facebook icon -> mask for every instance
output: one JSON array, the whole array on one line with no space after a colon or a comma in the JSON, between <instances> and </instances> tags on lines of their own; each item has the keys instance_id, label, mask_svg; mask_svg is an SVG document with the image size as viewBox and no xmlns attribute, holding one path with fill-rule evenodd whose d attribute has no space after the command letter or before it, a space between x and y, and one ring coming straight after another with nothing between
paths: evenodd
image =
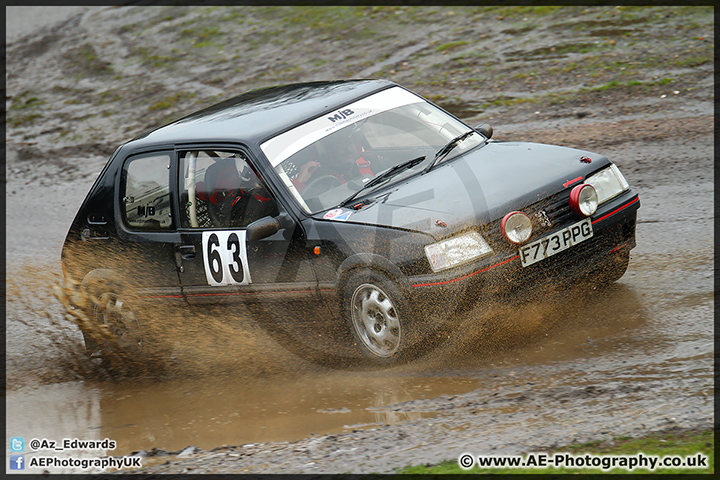
<instances>
[{"instance_id":1,"label":"facebook icon","mask_svg":"<svg viewBox=\"0 0 720 480\"><path fill-rule=\"evenodd\" d=\"M24 470L24 455L10 455L10 469L13 470Z\"/></svg>"}]
</instances>

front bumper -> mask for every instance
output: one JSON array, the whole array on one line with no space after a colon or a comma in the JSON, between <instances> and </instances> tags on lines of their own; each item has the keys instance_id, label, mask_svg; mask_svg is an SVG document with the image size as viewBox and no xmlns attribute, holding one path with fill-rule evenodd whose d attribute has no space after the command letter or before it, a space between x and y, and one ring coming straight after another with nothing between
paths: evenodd
<instances>
[{"instance_id":1,"label":"front bumper","mask_svg":"<svg viewBox=\"0 0 720 480\"><path fill-rule=\"evenodd\" d=\"M602 205L592 217L593 237L581 243L527 267L522 267L518 248L510 246L507 242L494 244L502 246L495 250L495 254L476 262L440 274L424 275L409 277L412 301L425 306L429 305L449 311L463 303L475 302L479 297L535 288L545 282L566 283L613 263L619 255L625 254L636 245L635 235L637 211L640 206L639 198L634 192L629 191ZM579 220L575 217L535 236L529 241L533 241Z\"/></svg>"}]
</instances>

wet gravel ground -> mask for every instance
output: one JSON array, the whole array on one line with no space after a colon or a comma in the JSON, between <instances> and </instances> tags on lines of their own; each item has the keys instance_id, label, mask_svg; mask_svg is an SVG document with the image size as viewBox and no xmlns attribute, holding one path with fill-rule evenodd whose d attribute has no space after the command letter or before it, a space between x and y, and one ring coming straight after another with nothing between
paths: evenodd
<instances>
[{"instance_id":1,"label":"wet gravel ground","mask_svg":"<svg viewBox=\"0 0 720 480\"><path fill-rule=\"evenodd\" d=\"M115 146L148 127L250 88L293 81L369 76L393 79L445 105L472 124L492 123L496 138L554 143L601 152L617 163L642 199L630 269L620 282L605 291L563 291L553 297L468 313L459 334L427 358L384 372L348 372L361 384L371 378L464 378L479 382L475 390L384 403L370 410L408 420L288 437L294 440L213 446L211 434L203 438L203 449L192 449L164 465L165 456L145 457L143 473L344 473L391 472L403 465L433 463L463 454L509 454L671 428L709 427L713 424L714 91L712 14L676 7L647 8L583 7L544 16L525 10L435 8L368 11L336 32L327 20L296 15L298 22L283 20L286 11L196 8L102 7L8 45L6 226L7 246L7 391L98 380L79 354L80 335L73 325L63 323L60 307L48 292L61 273L58 262L61 241L80 203ZM287 351L272 356L277 365L293 361L293 374L313 385L338 374L299 362ZM268 366L225 377L229 383L250 381ZM586 51L569 51L568 30ZM626 85L602 90L588 89L614 81ZM489 339L477 325L480 316L494 336ZM227 33L223 46L211 27ZM200 440L189 435L183 445L195 446ZM297 58L305 59L306 69L293 68ZM27 406L8 404L8 415ZM635 69L634 75L622 76L620 68ZM643 85L627 86L629 80L643 81ZM277 37L260 36L264 28ZM365 36L372 28L385 33ZM177 451L159 443L157 449ZM127 391L143 394L140 386Z\"/></svg>"}]
</instances>

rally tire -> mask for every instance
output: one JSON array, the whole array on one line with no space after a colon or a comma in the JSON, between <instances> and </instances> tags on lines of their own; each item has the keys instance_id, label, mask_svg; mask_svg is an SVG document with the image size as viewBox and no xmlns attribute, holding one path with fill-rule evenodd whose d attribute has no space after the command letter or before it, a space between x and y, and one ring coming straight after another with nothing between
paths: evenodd
<instances>
[{"instance_id":1,"label":"rally tire","mask_svg":"<svg viewBox=\"0 0 720 480\"><path fill-rule=\"evenodd\" d=\"M371 269L360 269L349 277L343 290L343 314L352 335L353 346L352 351L364 362L379 365L391 365L415 357L422 349L417 340L418 338L411 310L405 296L397 285L382 273Z\"/></svg>"}]
</instances>

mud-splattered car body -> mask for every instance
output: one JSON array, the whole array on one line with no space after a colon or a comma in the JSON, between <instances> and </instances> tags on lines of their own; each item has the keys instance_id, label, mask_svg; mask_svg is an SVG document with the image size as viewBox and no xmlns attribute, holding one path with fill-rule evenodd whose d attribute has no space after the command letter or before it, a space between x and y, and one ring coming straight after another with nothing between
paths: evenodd
<instances>
[{"instance_id":1,"label":"mud-splattered car body","mask_svg":"<svg viewBox=\"0 0 720 480\"><path fill-rule=\"evenodd\" d=\"M253 311L290 319L324 318L334 327L319 332L322 342L328 345L344 330L357 356L388 363L409 354L441 323L452 323L456 313L492 293L539 287L543 278L565 281L596 274L598 282L614 281L624 274L635 239L635 223L639 200L615 165L602 155L559 146L491 140L492 129L486 125L473 129L438 107L392 82L361 80L288 85L249 92L139 136L116 149L88 195L69 230L62 254L66 284L59 296L80 322L91 350L103 342L86 333L99 323L107 334L132 349L141 350L146 339L141 313L128 307L128 300L182 305L236 303L255 306Z\"/></svg>"}]
</instances>

